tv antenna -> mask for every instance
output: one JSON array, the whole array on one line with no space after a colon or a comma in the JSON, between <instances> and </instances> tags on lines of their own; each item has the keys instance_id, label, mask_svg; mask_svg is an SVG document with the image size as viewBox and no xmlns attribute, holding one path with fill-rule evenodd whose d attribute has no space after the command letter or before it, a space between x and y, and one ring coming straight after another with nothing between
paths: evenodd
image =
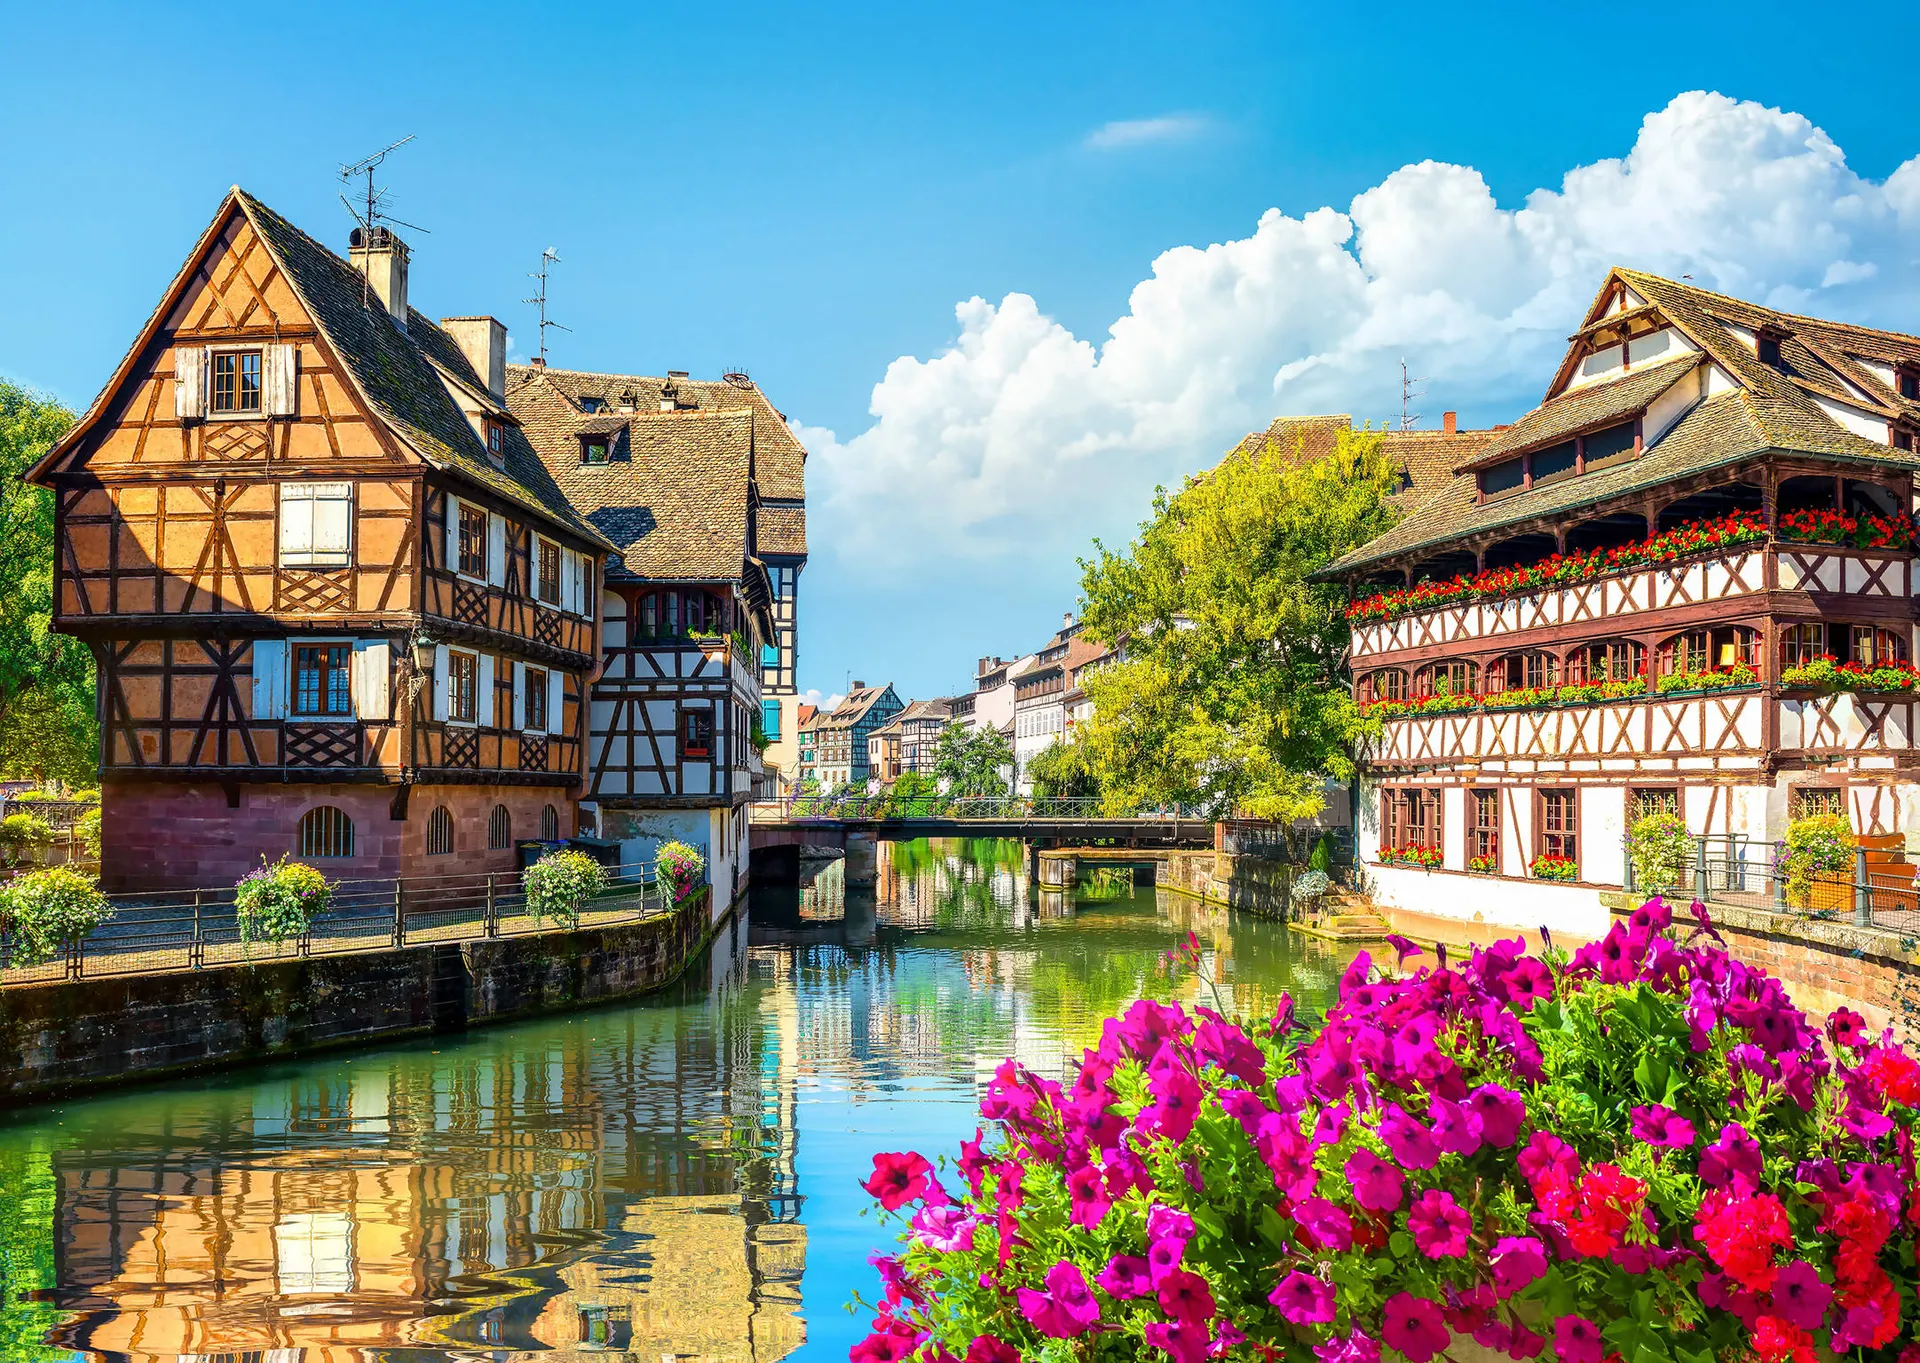
<instances>
[{"instance_id":1,"label":"tv antenna","mask_svg":"<svg viewBox=\"0 0 1920 1363\"><path fill-rule=\"evenodd\" d=\"M537 306L539 315L539 342L538 353L539 363L544 366L546 359L546 336L548 327L556 327L566 332L571 329L547 317L547 288L550 265L562 263L556 249L550 246L542 251L540 271L529 275L539 281L539 290L536 296L524 299L523 303Z\"/></svg>"},{"instance_id":2,"label":"tv antenna","mask_svg":"<svg viewBox=\"0 0 1920 1363\"><path fill-rule=\"evenodd\" d=\"M1412 431L1419 418L1419 414L1411 410L1412 401L1423 394L1413 386L1426 381L1425 377L1409 375L1407 364L1403 357L1400 363L1401 373L1401 404L1400 431Z\"/></svg>"},{"instance_id":3,"label":"tv antenna","mask_svg":"<svg viewBox=\"0 0 1920 1363\"><path fill-rule=\"evenodd\" d=\"M339 176L342 183L350 185L357 176L365 175L364 204L359 206L342 191L339 197L360 228L363 242L370 248L374 244L375 228L379 222L384 221L424 233L430 230L398 219L383 211L388 190L376 188L374 173L390 153L414 140L416 135L410 134L356 163L341 166ZM370 281L363 270L363 307L368 306L370 295Z\"/></svg>"}]
</instances>

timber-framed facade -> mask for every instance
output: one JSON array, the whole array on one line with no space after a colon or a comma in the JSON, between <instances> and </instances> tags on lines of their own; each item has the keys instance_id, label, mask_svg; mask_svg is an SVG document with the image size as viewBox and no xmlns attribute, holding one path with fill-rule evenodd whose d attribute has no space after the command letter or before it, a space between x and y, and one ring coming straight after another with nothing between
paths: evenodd
<instances>
[{"instance_id":1,"label":"timber-framed facade","mask_svg":"<svg viewBox=\"0 0 1920 1363\"><path fill-rule=\"evenodd\" d=\"M511 868L520 841L571 836L583 777L586 682L592 670L607 539L574 512L526 441L504 400L504 326L489 317L430 320L407 303L408 247L384 228L355 241L343 260L242 190L232 190L96 402L29 475L55 495L55 628L87 639L98 662L105 886L123 890L221 884L286 851L348 878Z\"/></svg>"},{"instance_id":2,"label":"timber-framed facade","mask_svg":"<svg viewBox=\"0 0 1920 1363\"><path fill-rule=\"evenodd\" d=\"M1784 314L1650 275L1617 269L1606 279L1538 408L1479 444L1392 530L1330 568L1356 599L1350 660L1357 700L1381 721L1362 763L1359 847L1386 900L1402 906L1529 927L1546 923L1589 932L1605 923L1596 891L1626 883L1626 830L1640 813L1669 809L1728 853L1757 862L1800 812L1845 812L1858 835L1895 855L1920 833L1920 720L1911 688L1874 689L1858 673L1911 667L1920 612L1912 530L1920 443L1920 338Z\"/></svg>"}]
</instances>

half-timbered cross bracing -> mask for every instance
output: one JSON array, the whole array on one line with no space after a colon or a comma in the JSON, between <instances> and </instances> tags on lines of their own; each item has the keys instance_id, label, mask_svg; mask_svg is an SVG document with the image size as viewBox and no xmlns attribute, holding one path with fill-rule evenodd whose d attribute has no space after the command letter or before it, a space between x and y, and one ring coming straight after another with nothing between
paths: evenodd
<instances>
[{"instance_id":1,"label":"half-timbered cross bracing","mask_svg":"<svg viewBox=\"0 0 1920 1363\"><path fill-rule=\"evenodd\" d=\"M1360 596L1646 543L1687 525L1741 517L1750 528L1726 544L1673 545L1666 554L1523 591L1486 587L1355 624L1350 657L1357 697L1386 717L1363 762L1361 849L1373 860L1409 843L1442 853L1439 877L1382 864L1382 887L1412 906L1536 925L1554 894L1598 912L1592 888L1624 881L1624 832L1638 812L1667 807L1731 847L1776 841L1799 808L1847 808L1858 832L1896 846L1920 835L1920 749L1912 696L1803 685L1793 669L1827 658L1866 665L1913 660L1919 590L1909 529L1920 449L1920 338L1792 315L1623 268L1611 272L1575 333L1539 407L1477 441L1394 528L1326 570ZM1821 516L1888 528L1886 547L1807 541ZM1501 886L1530 876L1543 855L1576 863L1576 889Z\"/></svg>"},{"instance_id":2,"label":"half-timbered cross bracing","mask_svg":"<svg viewBox=\"0 0 1920 1363\"><path fill-rule=\"evenodd\" d=\"M465 867L513 864L513 843L554 825L570 831L583 768L584 682L594 663L595 609L608 541L571 508L504 403L505 328L491 318L429 319L407 302L407 244L381 228L340 258L242 190L231 191L92 407L28 476L53 491L56 506L55 627L89 640L98 661L106 883L115 887L219 884L284 851L322 858L341 876L432 872L424 825L440 809L458 830L450 853ZM539 580L543 544L553 588Z\"/></svg>"}]
</instances>

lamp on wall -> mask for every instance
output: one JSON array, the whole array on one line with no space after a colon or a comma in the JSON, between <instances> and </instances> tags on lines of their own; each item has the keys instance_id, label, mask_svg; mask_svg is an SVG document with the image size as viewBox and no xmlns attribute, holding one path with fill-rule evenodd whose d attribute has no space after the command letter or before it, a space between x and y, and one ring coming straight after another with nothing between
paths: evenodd
<instances>
[{"instance_id":1,"label":"lamp on wall","mask_svg":"<svg viewBox=\"0 0 1920 1363\"><path fill-rule=\"evenodd\" d=\"M1735 643L1726 643L1721 646L1719 653L1719 668L1732 668L1737 663L1737 651Z\"/></svg>"},{"instance_id":2,"label":"lamp on wall","mask_svg":"<svg viewBox=\"0 0 1920 1363\"><path fill-rule=\"evenodd\" d=\"M433 669L436 659L437 641L424 631L417 631L413 634L410 644L412 660L415 668L421 672L429 672Z\"/></svg>"}]
</instances>

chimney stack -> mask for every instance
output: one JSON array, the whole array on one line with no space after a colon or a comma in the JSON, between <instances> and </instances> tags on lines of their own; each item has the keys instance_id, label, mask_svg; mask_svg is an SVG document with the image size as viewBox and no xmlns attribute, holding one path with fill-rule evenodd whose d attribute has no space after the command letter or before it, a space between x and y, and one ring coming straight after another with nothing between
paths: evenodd
<instances>
[{"instance_id":1,"label":"chimney stack","mask_svg":"<svg viewBox=\"0 0 1920 1363\"><path fill-rule=\"evenodd\" d=\"M1456 433L1457 423L1457 413L1453 411L1446 411L1443 416L1443 430L1445 434L1452 435Z\"/></svg>"},{"instance_id":2,"label":"chimney stack","mask_svg":"<svg viewBox=\"0 0 1920 1363\"><path fill-rule=\"evenodd\" d=\"M857 679L852 681L851 686L852 691L857 692L865 689L865 682Z\"/></svg>"},{"instance_id":3,"label":"chimney stack","mask_svg":"<svg viewBox=\"0 0 1920 1363\"><path fill-rule=\"evenodd\" d=\"M505 324L490 316L441 318L440 326L452 337L496 401L504 402L506 337L507 331Z\"/></svg>"},{"instance_id":4,"label":"chimney stack","mask_svg":"<svg viewBox=\"0 0 1920 1363\"><path fill-rule=\"evenodd\" d=\"M405 243L387 227L375 226L370 235L363 229L356 227L350 236L350 264L367 278L373 293L378 296L395 322L404 331L406 327L408 312L407 286L409 251Z\"/></svg>"},{"instance_id":5,"label":"chimney stack","mask_svg":"<svg viewBox=\"0 0 1920 1363\"><path fill-rule=\"evenodd\" d=\"M1063 616L1063 632L1072 628L1075 622L1075 618L1073 612L1065 612Z\"/></svg>"}]
</instances>

